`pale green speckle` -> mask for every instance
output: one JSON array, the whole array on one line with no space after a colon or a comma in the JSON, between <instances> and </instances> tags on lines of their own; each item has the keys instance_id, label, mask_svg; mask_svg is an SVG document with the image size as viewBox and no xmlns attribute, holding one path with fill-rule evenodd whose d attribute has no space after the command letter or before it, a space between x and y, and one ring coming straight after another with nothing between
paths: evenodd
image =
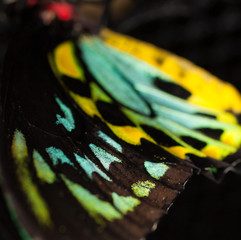
<instances>
[{"instance_id":1,"label":"pale green speckle","mask_svg":"<svg viewBox=\"0 0 241 240\"><path fill-rule=\"evenodd\" d=\"M89 214L90 216L94 218L96 222L100 224L104 224L103 220L105 219L109 221L112 221L116 219L120 219L122 218L122 214L113 207L111 203L106 201L101 200L95 195L94 195L89 191L78 184L75 183L66 178L64 175L60 175L68 188L76 199Z\"/></svg>"},{"instance_id":2,"label":"pale green speckle","mask_svg":"<svg viewBox=\"0 0 241 240\"><path fill-rule=\"evenodd\" d=\"M45 161L42 157L38 152L39 151L34 150L33 153L33 162L36 170L37 176L42 182L46 182L50 184L52 184L56 179L55 173L53 172Z\"/></svg>"},{"instance_id":3,"label":"pale green speckle","mask_svg":"<svg viewBox=\"0 0 241 240\"><path fill-rule=\"evenodd\" d=\"M148 197L151 190L151 189L155 188L155 183L153 183L147 180L148 181L139 181L131 185L132 190L134 194L138 197Z\"/></svg>"},{"instance_id":4,"label":"pale green speckle","mask_svg":"<svg viewBox=\"0 0 241 240\"><path fill-rule=\"evenodd\" d=\"M107 152L101 148L96 146L97 145L91 144L89 144L89 148L90 147L92 151L95 155L100 161L106 170L109 171L110 164L113 162L117 162L121 163L122 161L116 157Z\"/></svg>"},{"instance_id":5,"label":"pale green speckle","mask_svg":"<svg viewBox=\"0 0 241 240\"><path fill-rule=\"evenodd\" d=\"M90 179L93 179L92 175L94 171L95 172L99 174L99 175L108 181L113 181L102 171L89 159L88 158L86 155L85 158L80 157L79 155L75 154L76 159L77 161L84 170Z\"/></svg>"},{"instance_id":6,"label":"pale green speckle","mask_svg":"<svg viewBox=\"0 0 241 240\"><path fill-rule=\"evenodd\" d=\"M67 131L71 132L75 127L75 122L71 111L57 96L55 99L63 113L64 113L65 117L62 117L58 114L56 115L57 119L56 124L61 124L65 127Z\"/></svg>"},{"instance_id":7,"label":"pale green speckle","mask_svg":"<svg viewBox=\"0 0 241 240\"><path fill-rule=\"evenodd\" d=\"M129 211L134 211L134 208L141 203L139 200L130 196L119 196L117 193L113 192L112 195L114 205L122 214L126 214Z\"/></svg>"},{"instance_id":8,"label":"pale green speckle","mask_svg":"<svg viewBox=\"0 0 241 240\"><path fill-rule=\"evenodd\" d=\"M154 178L158 180L160 179L160 177L164 176L166 172L169 168L166 164L162 163L155 163L147 161L146 162L145 160L144 165L148 173Z\"/></svg>"}]
</instances>

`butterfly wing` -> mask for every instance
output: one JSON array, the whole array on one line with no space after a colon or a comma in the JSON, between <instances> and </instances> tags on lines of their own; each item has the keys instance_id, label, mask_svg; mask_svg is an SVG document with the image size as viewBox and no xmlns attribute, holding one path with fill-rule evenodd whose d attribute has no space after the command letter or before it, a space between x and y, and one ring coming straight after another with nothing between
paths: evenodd
<instances>
[{"instance_id":1,"label":"butterfly wing","mask_svg":"<svg viewBox=\"0 0 241 240\"><path fill-rule=\"evenodd\" d=\"M83 109L87 115L92 117L97 116L121 139L135 146L142 145L143 141L151 142L174 155L184 160L185 164L204 170L203 173L213 178L217 178L222 172L238 163L241 131L238 121L240 108L240 96L236 89L229 84L225 83L190 63L175 56L145 43L105 30L102 34L105 41L97 37L82 37L77 44L66 42L58 46L50 56L52 67L67 92L79 107ZM87 78L90 86L90 95L80 97L75 89L85 89L79 84L84 84ZM174 67L164 67L172 61L183 75L183 79L177 78L170 69L177 72ZM164 63L157 66L150 60L164 58ZM111 109L123 115L116 118L110 113ZM224 93L225 97L219 101L217 96ZM230 100L230 96L234 97L235 101ZM190 88L184 85L189 82ZM208 92L214 91L213 96ZM207 87L198 88L198 85ZM87 74L85 79L83 72Z\"/></svg>"},{"instance_id":2,"label":"butterfly wing","mask_svg":"<svg viewBox=\"0 0 241 240\"><path fill-rule=\"evenodd\" d=\"M234 166L239 155L240 137L240 127L238 123L238 115L240 111L240 96L233 87L217 79L183 59L149 45L106 30L102 32L101 37L89 36L82 36L78 42L67 41L48 51L43 46L46 36L46 29L18 41L9 56L5 73L3 124L1 166L3 178L3 187L9 207L17 219L16 224L23 239L26 234L34 238L52 239L138 239L146 235L152 228L154 223L163 216L181 191L195 169L215 179L225 170ZM235 101L231 101L225 97L231 95ZM225 92L223 99L216 97Z\"/></svg>"},{"instance_id":3,"label":"butterfly wing","mask_svg":"<svg viewBox=\"0 0 241 240\"><path fill-rule=\"evenodd\" d=\"M46 51L42 44L46 36L44 31L40 31L27 38L18 39L15 47L9 53L5 73L3 104L3 117L1 161L2 183L8 206L13 216L21 238L66 239L138 239L144 236L151 230L154 223L164 215L176 197L183 189L184 184L192 174L192 167L171 154L156 144L152 138L122 110L123 106L132 113L138 112L133 106L117 102L119 95L112 96L96 79L95 75L89 68L87 61L77 56L78 50L71 42L67 42L62 60L58 61L54 54L61 56L57 49L49 55L52 70L49 65ZM137 94L130 93L130 99L143 99ZM143 104L147 111L151 111L147 103ZM126 86L129 92L131 87Z\"/></svg>"}]
</instances>

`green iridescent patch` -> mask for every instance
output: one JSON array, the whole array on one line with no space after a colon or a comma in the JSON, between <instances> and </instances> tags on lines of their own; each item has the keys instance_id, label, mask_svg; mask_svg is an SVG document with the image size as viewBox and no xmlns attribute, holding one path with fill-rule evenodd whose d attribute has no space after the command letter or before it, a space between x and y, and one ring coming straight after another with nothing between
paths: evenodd
<instances>
[{"instance_id":1,"label":"green iridescent patch","mask_svg":"<svg viewBox=\"0 0 241 240\"><path fill-rule=\"evenodd\" d=\"M130 196L119 196L117 193L113 192L112 194L113 202L115 206L121 213L125 214L129 211L134 211L134 208L141 203L139 200Z\"/></svg>"},{"instance_id":2,"label":"green iridescent patch","mask_svg":"<svg viewBox=\"0 0 241 240\"><path fill-rule=\"evenodd\" d=\"M43 225L51 226L52 222L47 204L41 195L37 186L34 182L32 178L32 173L29 166L30 162L30 157L29 159L28 151L25 138L23 134L19 130L15 130L12 142L12 155L15 161L16 167L16 174L20 183L22 191L23 191L27 198L27 200L31 207L32 211L35 215L40 223Z\"/></svg>"},{"instance_id":3,"label":"green iridescent patch","mask_svg":"<svg viewBox=\"0 0 241 240\"><path fill-rule=\"evenodd\" d=\"M71 181L68 179L63 175L61 175L62 178L68 188L76 199L89 214L90 216L94 218L96 222L100 224L104 224L104 219L109 221L113 221L113 220L122 218L122 214L113 207L111 203L106 201L101 200L95 195L94 195L89 191L80 185Z\"/></svg>"},{"instance_id":4,"label":"green iridescent patch","mask_svg":"<svg viewBox=\"0 0 241 240\"><path fill-rule=\"evenodd\" d=\"M49 166L38 152L39 151L34 150L33 153L33 162L36 170L37 176L42 182L45 182L51 184L55 182L56 181L56 177L54 172L51 170Z\"/></svg>"},{"instance_id":5,"label":"green iridescent patch","mask_svg":"<svg viewBox=\"0 0 241 240\"><path fill-rule=\"evenodd\" d=\"M139 181L131 185L131 188L134 194L138 197L148 197L151 190L151 189L155 188L155 183L151 182L147 180L148 181Z\"/></svg>"}]
</instances>

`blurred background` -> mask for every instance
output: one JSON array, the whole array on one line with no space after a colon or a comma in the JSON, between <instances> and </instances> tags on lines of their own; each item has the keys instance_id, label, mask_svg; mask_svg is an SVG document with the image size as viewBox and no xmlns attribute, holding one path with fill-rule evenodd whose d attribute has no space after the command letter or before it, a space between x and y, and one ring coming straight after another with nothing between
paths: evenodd
<instances>
[{"instance_id":1,"label":"blurred background","mask_svg":"<svg viewBox=\"0 0 241 240\"><path fill-rule=\"evenodd\" d=\"M237 0L162 0L155 1L130 0L113 0L110 4L110 15L106 25L113 29L152 43L188 59L222 79L232 83L241 91L241 1ZM219 185L201 176L196 176L186 185L186 189L171 208L168 215L161 220L156 231L148 236L146 240L186 240L190 239L199 240L204 239L241 240L241 177L230 172ZM5 6L0 4L0 75L5 53L9 42L16 32L18 21L14 17L7 17ZM101 17L97 14L101 11L99 6L87 7L84 11L96 21ZM0 216L4 216L4 211L0 209ZM82 5L78 10L83 11Z\"/></svg>"}]
</instances>

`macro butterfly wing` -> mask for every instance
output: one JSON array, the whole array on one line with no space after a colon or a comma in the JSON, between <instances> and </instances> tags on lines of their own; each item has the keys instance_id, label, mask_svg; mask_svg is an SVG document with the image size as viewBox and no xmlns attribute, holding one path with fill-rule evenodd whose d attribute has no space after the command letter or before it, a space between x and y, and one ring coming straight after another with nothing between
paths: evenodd
<instances>
[{"instance_id":1,"label":"macro butterfly wing","mask_svg":"<svg viewBox=\"0 0 241 240\"><path fill-rule=\"evenodd\" d=\"M139 239L148 233L156 221L164 215L195 170L201 171L211 178L216 179L225 171L234 167L238 159L240 142L240 128L237 117L240 111L240 96L233 87L217 79L186 61L171 54L139 41L103 29L100 36L82 35L78 41L65 41L47 51L42 45L46 36L46 29L35 33L26 39L20 40L9 59L5 76L3 123L3 142L1 165L3 180L3 188L6 194L9 207L16 216L20 235L24 238L27 234L35 239ZM235 102L225 98L217 100L214 93L217 89L226 96L232 95Z\"/></svg>"},{"instance_id":2,"label":"macro butterfly wing","mask_svg":"<svg viewBox=\"0 0 241 240\"><path fill-rule=\"evenodd\" d=\"M53 70L54 60L40 47L43 39L42 33L37 33L27 40L18 40L19 49L15 49L10 59L15 59L13 64L7 64L3 119L4 123L3 135L4 145L1 167L3 176L3 188L7 196L9 208L15 213L20 224L32 238L55 239L67 238L72 239L139 239L150 231L153 225L166 211L179 193L183 189L183 185L192 173L191 167L185 164L179 163L179 159L144 138L147 134L139 128L126 116L118 109L119 105L111 95L105 92L104 88L98 83L87 68L83 72L86 83L70 75L61 75L60 84L57 79L59 76L57 72L55 77L48 63L48 57ZM68 96L68 90L62 81L69 81L68 85L74 92ZM84 101L83 108L78 105L74 98ZM94 99L99 102L100 107L95 107ZM73 56L66 62L71 66ZM64 55L62 59L63 65L68 56ZM78 66L77 73L81 72Z\"/></svg>"}]
</instances>

